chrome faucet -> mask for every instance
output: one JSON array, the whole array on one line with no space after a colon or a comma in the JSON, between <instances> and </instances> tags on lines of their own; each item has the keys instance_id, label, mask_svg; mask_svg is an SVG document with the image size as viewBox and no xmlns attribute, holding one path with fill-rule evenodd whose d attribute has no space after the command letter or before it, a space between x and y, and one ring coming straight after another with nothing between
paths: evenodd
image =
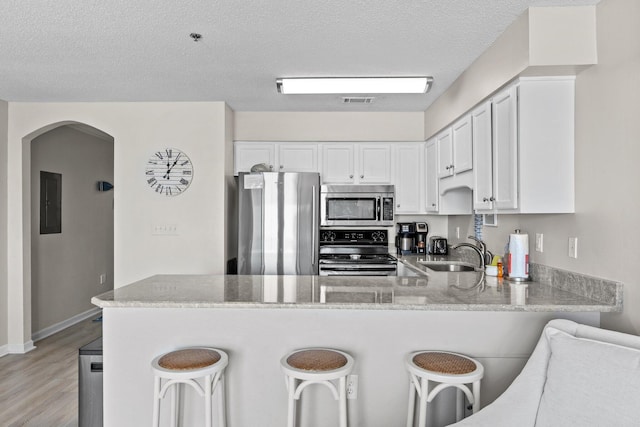
<instances>
[{"instance_id":1,"label":"chrome faucet","mask_svg":"<svg viewBox=\"0 0 640 427\"><path fill-rule=\"evenodd\" d=\"M473 236L468 236L468 238L473 240L477 242L480 247L470 243L460 243L452 246L451 249L457 249L463 247L467 247L472 249L476 252L480 259L479 265L480 269L484 270L485 264L487 260L487 256L488 252L486 248L486 244L482 240L478 239Z\"/></svg>"}]
</instances>

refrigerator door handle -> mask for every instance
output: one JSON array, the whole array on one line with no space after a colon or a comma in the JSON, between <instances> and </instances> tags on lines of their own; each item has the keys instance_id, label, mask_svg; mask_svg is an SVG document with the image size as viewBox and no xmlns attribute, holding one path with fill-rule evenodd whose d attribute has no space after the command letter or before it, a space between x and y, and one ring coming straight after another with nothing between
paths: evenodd
<instances>
[{"instance_id":1,"label":"refrigerator door handle","mask_svg":"<svg viewBox=\"0 0 640 427\"><path fill-rule=\"evenodd\" d=\"M316 264L316 233L318 233L317 215L316 208L316 198L317 194L315 184L312 187L312 227L314 231L312 233L312 240L311 244L312 252L311 250L312 255L311 264L314 265Z\"/></svg>"}]
</instances>

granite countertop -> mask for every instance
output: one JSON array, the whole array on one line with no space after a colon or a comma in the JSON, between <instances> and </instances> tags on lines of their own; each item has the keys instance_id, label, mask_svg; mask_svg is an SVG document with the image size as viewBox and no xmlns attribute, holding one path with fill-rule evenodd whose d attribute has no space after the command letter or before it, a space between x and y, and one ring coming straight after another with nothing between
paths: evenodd
<instances>
[{"instance_id":1,"label":"granite countertop","mask_svg":"<svg viewBox=\"0 0 640 427\"><path fill-rule=\"evenodd\" d=\"M436 272L430 271L415 277L320 276L166 275L156 275L92 298L92 303L103 308L121 307L158 308L277 308L395 310L470 311L600 312L614 312L622 310L621 291L612 302L577 294L542 282L529 282L525 285L512 283L493 277L485 277L484 272L468 272L462 273ZM418 258L411 261L408 257L400 257L399 261L410 267Z\"/></svg>"}]
</instances>

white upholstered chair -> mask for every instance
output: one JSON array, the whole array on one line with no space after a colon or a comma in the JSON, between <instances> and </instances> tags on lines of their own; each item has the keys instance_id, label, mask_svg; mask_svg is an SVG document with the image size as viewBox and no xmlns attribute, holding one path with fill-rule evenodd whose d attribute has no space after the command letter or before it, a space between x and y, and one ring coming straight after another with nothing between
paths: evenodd
<instances>
[{"instance_id":1,"label":"white upholstered chair","mask_svg":"<svg viewBox=\"0 0 640 427\"><path fill-rule=\"evenodd\" d=\"M533 426L538 427L561 426L640 426L640 337L579 324L568 320L553 320L546 325L541 337L529 360L520 374L503 394L491 404L463 421L453 424L457 427L520 427Z\"/></svg>"}]
</instances>

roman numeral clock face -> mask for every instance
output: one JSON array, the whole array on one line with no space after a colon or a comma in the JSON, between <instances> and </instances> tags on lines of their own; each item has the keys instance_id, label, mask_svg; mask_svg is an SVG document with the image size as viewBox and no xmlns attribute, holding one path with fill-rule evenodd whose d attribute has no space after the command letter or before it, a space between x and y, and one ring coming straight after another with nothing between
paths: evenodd
<instances>
[{"instance_id":1,"label":"roman numeral clock face","mask_svg":"<svg viewBox=\"0 0 640 427\"><path fill-rule=\"evenodd\" d=\"M174 148L167 148L156 152L149 158L146 166L145 175L147 183L156 193L168 196L175 196L183 193L189 186L193 178L193 166L190 160L186 154L179 150Z\"/></svg>"}]
</instances>

